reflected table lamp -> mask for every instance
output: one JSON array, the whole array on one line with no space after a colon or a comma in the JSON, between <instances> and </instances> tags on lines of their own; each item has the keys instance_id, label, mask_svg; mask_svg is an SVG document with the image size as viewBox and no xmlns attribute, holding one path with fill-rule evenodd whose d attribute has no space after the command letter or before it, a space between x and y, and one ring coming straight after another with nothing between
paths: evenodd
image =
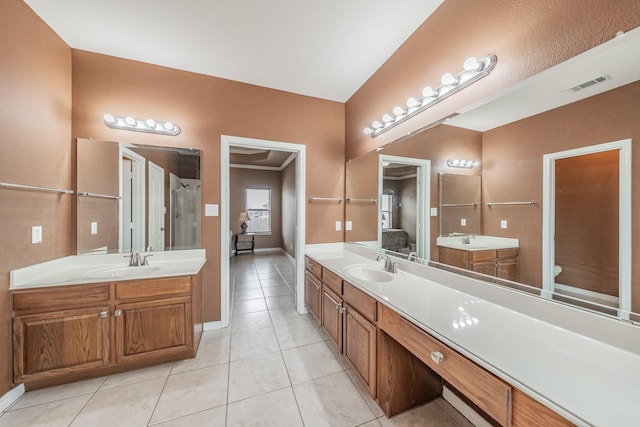
<instances>
[{"instance_id":1,"label":"reflected table lamp","mask_svg":"<svg viewBox=\"0 0 640 427\"><path fill-rule=\"evenodd\" d=\"M241 234L246 234L246 231L248 226L247 221L250 221L249 215L245 212L241 212L239 215L238 220L240 222L242 222L241 226L242 232L241 230Z\"/></svg>"}]
</instances>

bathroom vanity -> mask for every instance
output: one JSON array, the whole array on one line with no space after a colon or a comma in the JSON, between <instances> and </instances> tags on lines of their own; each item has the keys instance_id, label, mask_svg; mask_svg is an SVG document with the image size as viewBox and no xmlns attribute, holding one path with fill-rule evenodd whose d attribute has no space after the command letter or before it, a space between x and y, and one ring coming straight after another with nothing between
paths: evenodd
<instances>
[{"instance_id":1,"label":"bathroom vanity","mask_svg":"<svg viewBox=\"0 0 640 427\"><path fill-rule=\"evenodd\" d=\"M205 261L203 250L163 254L155 253L156 262L148 266L131 267L123 263L121 255L103 255L70 257L12 272L13 343L14 353L14 383L23 383L30 389L144 367L154 364L195 357L203 327L201 268Z\"/></svg>"},{"instance_id":2,"label":"bathroom vanity","mask_svg":"<svg viewBox=\"0 0 640 427\"><path fill-rule=\"evenodd\" d=\"M306 273L309 286L317 292L307 303L317 321L387 416L395 415L446 393L451 393L493 424L508 426L633 425L640 415L632 397L640 391L639 373L640 354L636 345L629 342L638 331L622 322L579 310L571 310L549 301L400 259L397 273L386 272L376 260L376 251L352 244L321 244L307 246ZM615 384L618 393L608 393Z\"/></svg>"}]
</instances>

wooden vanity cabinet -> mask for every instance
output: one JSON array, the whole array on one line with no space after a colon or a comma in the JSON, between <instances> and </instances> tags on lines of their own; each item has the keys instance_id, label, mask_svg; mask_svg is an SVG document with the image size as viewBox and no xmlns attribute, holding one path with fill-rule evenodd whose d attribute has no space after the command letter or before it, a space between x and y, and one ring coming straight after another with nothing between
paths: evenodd
<instances>
[{"instance_id":1,"label":"wooden vanity cabinet","mask_svg":"<svg viewBox=\"0 0 640 427\"><path fill-rule=\"evenodd\" d=\"M322 288L321 281L308 271L305 271L305 303L308 308L310 313L316 322L320 325L321 310Z\"/></svg>"},{"instance_id":2,"label":"wooden vanity cabinet","mask_svg":"<svg viewBox=\"0 0 640 427\"><path fill-rule=\"evenodd\" d=\"M343 343L343 315L344 311L343 304L343 300L341 296L332 291L325 283L322 287L321 318L321 325L323 329L331 339L330 343L334 348L337 353L342 353Z\"/></svg>"},{"instance_id":3,"label":"wooden vanity cabinet","mask_svg":"<svg viewBox=\"0 0 640 427\"><path fill-rule=\"evenodd\" d=\"M439 246L439 262L445 264L479 273L512 281L518 281L519 248L510 248L494 250L467 250L451 248Z\"/></svg>"},{"instance_id":4,"label":"wooden vanity cabinet","mask_svg":"<svg viewBox=\"0 0 640 427\"><path fill-rule=\"evenodd\" d=\"M13 322L14 383L24 383L30 389L104 375L158 363L194 357L202 330L201 275L170 278L149 279L108 283L55 286L12 291Z\"/></svg>"}]
</instances>

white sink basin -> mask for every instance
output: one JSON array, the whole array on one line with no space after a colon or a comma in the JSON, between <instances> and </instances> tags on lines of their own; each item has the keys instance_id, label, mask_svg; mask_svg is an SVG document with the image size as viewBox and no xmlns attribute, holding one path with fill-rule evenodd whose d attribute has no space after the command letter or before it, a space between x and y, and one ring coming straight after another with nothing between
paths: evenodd
<instances>
[{"instance_id":1,"label":"white sink basin","mask_svg":"<svg viewBox=\"0 0 640 427\"><path fill-rule=\"evenodd\" d=\"M393 280L396 273L390 273L383 270L379 267L372 266L364 264L362 265L354 265L348 266L344 269L344 273L356 279L373 282L380 283L389 282Z\"/></svg>"},{"instance_id":2,"label":"white sink basin","mask_svg":"<svg viewBox=\"0 0 640 427\"><path fill-rule=\"evenodd\" d=\"M135 267L126 266L124 267L113 267L87 271L84 275L85 277L98 278L114 278L133 277L137 277L158 271L160 268L156 266L133 266Z\"/></svg>"}]
</instances>

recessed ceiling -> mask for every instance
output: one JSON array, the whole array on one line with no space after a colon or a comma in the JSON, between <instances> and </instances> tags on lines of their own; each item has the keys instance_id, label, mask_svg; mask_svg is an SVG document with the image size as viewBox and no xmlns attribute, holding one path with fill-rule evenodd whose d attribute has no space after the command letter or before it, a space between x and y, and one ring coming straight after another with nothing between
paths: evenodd
<instances>
[{"instance_id":1,"label":"recessed ceiling","mask_svg":"<svg viewBox=\"0 0 640 427\"><path fill-rule=\"evenodd\" d=\"M274 0L268 1L250 0L223 1L129 0L24 0L71 48L124 58L340 102L347 101L393 53L432 13L445 0L405 0L398 2L383 0Z\"/></svg>"}]
</instances>

